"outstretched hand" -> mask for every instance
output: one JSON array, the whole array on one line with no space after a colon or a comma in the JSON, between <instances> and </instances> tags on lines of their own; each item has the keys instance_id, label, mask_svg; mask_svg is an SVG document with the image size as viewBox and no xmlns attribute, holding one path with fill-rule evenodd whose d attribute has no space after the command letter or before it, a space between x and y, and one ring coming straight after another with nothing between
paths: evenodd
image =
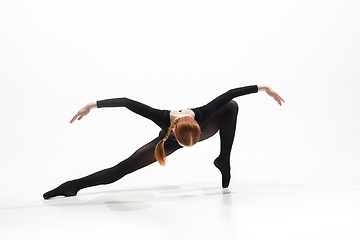
<instances>
[{"instance_id":1,"label":"outstretched hand","mask_svg":"<svg viewBox=\"0 0 360 240\"><path fill-rule=\"evenodd\" d=\"M70 123L73 123L76 119L80 120L90 112L91 108L87 106L84 107L78 111L76 115L71 119Z\"/></svg>"},{"instance_id":2,"label":"outstretched hand","mask_svg":"<svg viewBox=\"0 0 360 240\"><path fill-rule=\"evenodd\" d=\"M89 113L91 109L96 108L97 108L97 104L96 102L92 102L88 104L77 112L77 114L71 119L70 123L73 123L76 119L80 120L84 117Z\"/></svg>"},{"instance_id":3,"label":"outstretched hand","mask_svg":"<svg viewBox=\"0 0 360 240\"><path fill-rule=\"evenodd\" d=\"M277 101L280 106L282 106L282 102L286 102L279 96L279 94L272 89L268 87L266 90L266 92L269 96L273 97L275 101Z\"/></svg>"}]
</instances>

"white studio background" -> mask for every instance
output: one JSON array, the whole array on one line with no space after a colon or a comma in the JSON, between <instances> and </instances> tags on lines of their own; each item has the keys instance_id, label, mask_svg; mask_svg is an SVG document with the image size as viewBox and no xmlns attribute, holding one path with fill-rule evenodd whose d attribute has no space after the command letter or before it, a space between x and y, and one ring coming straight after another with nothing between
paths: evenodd
<instances>
[{"instance_id":1,"label":"white studio background","mask_svg":"<svg viewBox=\"0 0 360 240\"><path fill-rule=\"evenodd\" d=\"M126 96L146 103L157 108L176 109L199 106L230 88L253 84L267 84L279 92L287 102L282 110L264 96L249 96L239 99L240 107L249 112L243 119L245 136L251 138L256 135L257 142L265 146L270 138L279 140L277 145L348 144L359 140L358 113L359 97L357 93L359 74L359 17L356 13L360 4L355 1L276 1L271 3L256 1L217 2L185 1L176 2L162 1L134 1L130 3L85 1L1 1L1 43L0 65L2 114L1 121L1 141L3 148L2 154L8 156L32 154L39 155L39 150L52 154L58 147L54 142L62 142L76 128L90 129L86 126L70 126L68 122L77 110L88 102L105 98ZM102 111L85 121L99 120L98 124L112 132L120 129L113 124L123 122L125 117ZM78 144L93 139L77 136L67 140ZM102 133L93 124L89 124L95 138ZM134 126L128 126L121 130L132 132L127 137L135 134ZM129 114L130 122L141 121L138 117Z\"/></svg>"},{"instance_id":2,"label":"white studio background","mask_svg":"<svg viewBox=\"0 0 360 240\"><path fill-rule=\"evenodd\" d=\"M286 175L294 182L299 182L302 176L311 176L303 181L334 182L359 184L360 98L358 91L360 84L360 2L355 0L335 1L156 1L50 1L10 1L0 0L0 94L1 106L0 129L0 186L7 191L3 204L16 201L23 193L18 190L24 187L28 193L41 198L41 194L65 180L87 174L113 165L130 154L143 144L157 136L159 129L151 122L136 115L125 109L96 109L81 121L70 125L69 121L78 110L89 102L114 97L127 97L161 109L181 109L201 106L229 89L254 84L267 84L278 92L287 101L282 108L264 93L253 94L235 99L240 107L234 153L252 156L258 152L269 153L267 169L263 168L261 176L253 176L248 168L243 170L241 179L258 177L277 181ZM181 154L200 156L205 152L215 157L219 140L215 138ZM161 176L163 170L157 166L151 166L151 170ZM271 177L271 166L279 172L279 178ZM308 155L309 148L315 156ZM142 179L137 175L140 185Z\"/></svg>"}]
</instances>

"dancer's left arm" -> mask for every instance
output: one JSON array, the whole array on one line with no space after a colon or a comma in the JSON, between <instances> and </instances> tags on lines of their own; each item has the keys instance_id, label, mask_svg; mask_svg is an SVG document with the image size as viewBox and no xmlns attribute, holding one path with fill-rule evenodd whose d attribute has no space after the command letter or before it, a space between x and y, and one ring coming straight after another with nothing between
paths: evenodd
<instances>
[{"instance_id":1,"label":"dancer's left arm","mask_svg":"<svg viewBox=\"0 0 360 240\"><path fill-rule=\"evenodd\" d=\"M200 125L200 126L204 125L207 120L217 111L228 103L234 98L253 93L256 93L260 91L266 91L267 94L272 97L281 105L281 101L285 102L274 90L267 86L263 85L250 85L252 86L241 87L230 90L214 99L207 104L201 107L191 109L195 114L195 119Z\"/></svg>"}]
</instances>

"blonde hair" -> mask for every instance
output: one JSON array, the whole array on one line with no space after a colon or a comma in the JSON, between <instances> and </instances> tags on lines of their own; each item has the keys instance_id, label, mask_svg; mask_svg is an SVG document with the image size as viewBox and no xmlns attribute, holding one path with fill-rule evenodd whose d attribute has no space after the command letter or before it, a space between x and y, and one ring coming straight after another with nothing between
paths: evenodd
<instances>
[{"instance_id":1,"label":"blonde hair","mask_svg":"<svg viewBox=\"0 0 360 240\"><path fill-rule=\"evenodd\" d=\"M175 129L175 136L179 143L180 143L186 146L191 146L195 144L199 141L200 137L201 130L200 127L197 122L193 119L187 116L185 117L181 117L174 120L168 129L166 136L161 140L160 140L155 149L155 157L159 164L163 166L166 164L166 157L164 148L164 144L170 135L171 132L174 127Z\"/></svg>"}]
</instances>

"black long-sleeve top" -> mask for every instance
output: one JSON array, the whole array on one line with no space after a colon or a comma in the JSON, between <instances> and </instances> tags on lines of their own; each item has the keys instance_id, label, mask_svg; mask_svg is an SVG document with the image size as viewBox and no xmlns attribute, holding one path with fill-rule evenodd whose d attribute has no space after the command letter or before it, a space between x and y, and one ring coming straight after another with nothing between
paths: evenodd
<instances>
[{"instance_id":1,"label":"black long-sleeve top","mask_svg":"<svg viewBox=\"0 0 360 240\"><path fill-rule=\"evenodd\" d=\"M113 99L109 99L97 101L97 108L110 107L125 107L133 112L151 120L161 128L165 133L170 126L170 110L162 110L156 109L139 102L126 98L115 98ZM207 120L217 111L228 103L234 98L248 94L255 93L259 91L257 85L248 86L232 89L221 95L217 97L206 105L196 108L189 109L195 113L195 119L198 123L200 127L204 126Z\"/></svg>"}]
</instances>

